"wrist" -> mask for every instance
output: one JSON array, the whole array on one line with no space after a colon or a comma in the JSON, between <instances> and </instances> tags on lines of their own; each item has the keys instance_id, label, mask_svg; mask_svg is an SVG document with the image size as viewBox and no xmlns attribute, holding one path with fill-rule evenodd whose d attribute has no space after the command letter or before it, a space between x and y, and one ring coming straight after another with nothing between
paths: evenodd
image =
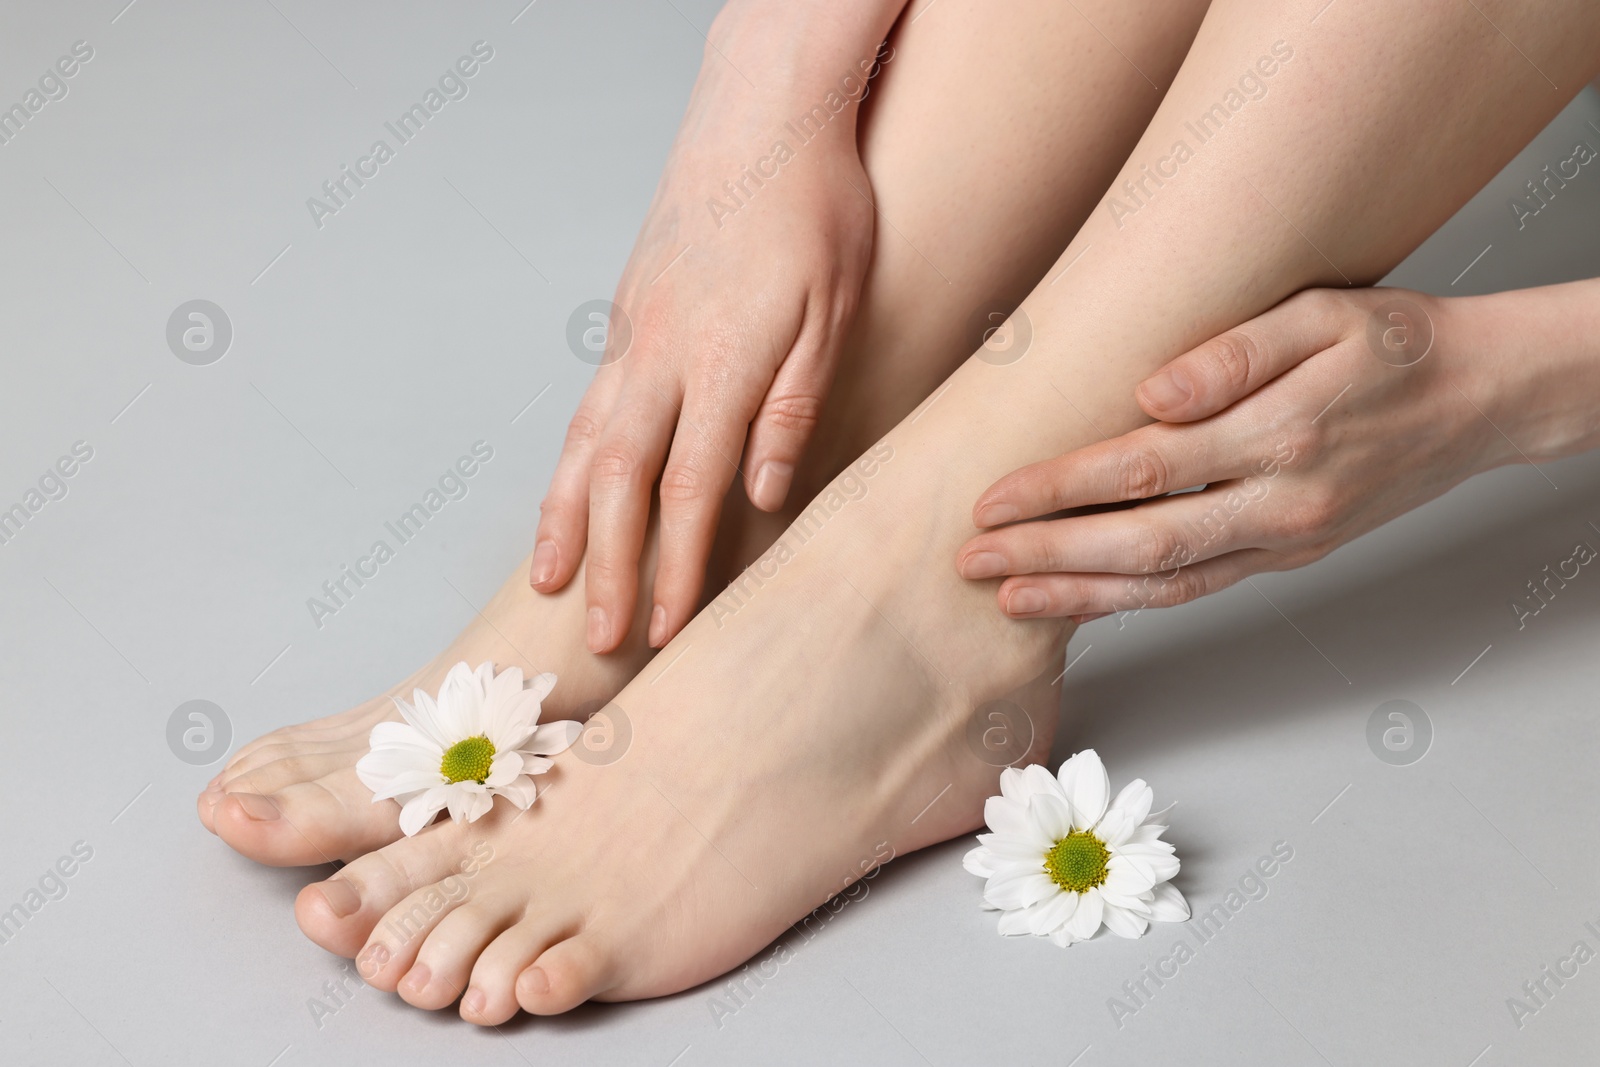
<instances>
[{"instance_id":1,"label":"wrist","mask_svg":"<svg viewBox=\"0 0 1600 1067\"><path fill-rule=\"evenodd\" d=\"M1471 384L1463 386L1495 425L1499 451L1495 465L1552 460L1600 447L1600 279L1444 301L1450 332L1461 339Z\"/></svg>"},{"instance_id":2,"label":"wrist","mask_svg":"<svg viewBox=\"0 0 1600 1067\"><path fill-rule=\"evenodd\" d=\"M791 0L779 6L760 0L729 0L715 19L707 35L706 63L730 64L763 96L781 97L794 106L822 105L830 91L853 105L864 95L867 80L876 74L890 50L881 47L906 0Z\"/></svg>"}]
</instances>

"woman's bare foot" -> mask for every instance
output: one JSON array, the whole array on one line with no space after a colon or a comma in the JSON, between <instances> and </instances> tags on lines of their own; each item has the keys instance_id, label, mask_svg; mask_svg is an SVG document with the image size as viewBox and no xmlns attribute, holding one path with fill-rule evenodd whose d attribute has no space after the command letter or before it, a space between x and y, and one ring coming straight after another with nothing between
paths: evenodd
<instances>
[{"instance_id":1,"label":"woman's bare foot","mask_svg":"<svg viewBox=\"0 0 1600 1067\"><path fill-rule=\"evenodd\" d=\"M457 662L494 662L499 667L520 666L527 674L550 670L560 677L555 691L544 701L544 720L581 717L615 694L647 661L651 653L638 635L614 653L596 657L584 647L585 611L582 582L554 595L537 594L528 586L525 560L486 607L439 657L385 694L340 714L276 730L242 747L196 801L201 822L239 852L257 861L277 866L306 865L351 859L399 839L398 806L393 800L373 804L371 792L355 777L355 762L367 752L369 733L376 723L399 718L389 695L408 696L416 687L435 694L448 669Z\"/></svg>"},{"instance_id":2,"label":"woman's bare foot","mask_svg":"<svg viewBox=\"0 0 1600 1067\"><path fill-rule=\"evenodd\" d=\"M313 941L357 961L366 980L431 1010L460 1001L463 1018L483 1024L504 1022L520 1007L541 1014L565 1011L588 999L621 1000L668 994L708 980L750 957L795 922L886 859L977 828L1003 763L970 739L975 711L1003 698L1025 707L1035 728L1019 763L1043 758L1055 723L1059 662L1068 626L1009 620L992 608L992 585L961 582L946 563L953 538L932 533L933 517L951 511L935 492L867 480L858 468L846 473L730 591L704 611L615 699L632 726L632 745L614 765L596 766L562 755L538 804L523 814L502 803L476 824L441 823L365 857L299 894L296 917Z\"/></svg>"}]
</instances>

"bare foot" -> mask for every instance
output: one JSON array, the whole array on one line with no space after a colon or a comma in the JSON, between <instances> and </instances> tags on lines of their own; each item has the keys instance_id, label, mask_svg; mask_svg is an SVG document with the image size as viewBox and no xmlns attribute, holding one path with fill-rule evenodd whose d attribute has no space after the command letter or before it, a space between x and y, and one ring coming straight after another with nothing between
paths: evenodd
<instances>
[{"instance_id":1,"label":"bare foot","mask_svg":"<svg viewBox=\"0 0 1600 1067\"><path fill-rule=\"evenodd\" d=\"M475 824L440 823L364 857L300 893L295 914L307 935L332 952L355 957L368 982L429 1010L460 1002L464 1019L499 1024L521 1008L541 1015L565 1011L589 999L624 1000L668 994L713 978L750 957L799 919L887 858L976 829L1000 769L968 740L975 710L1003 697L1027 708L1035 728L1024 763L1047 753L1057 712L1055 680L1069 626L1007 619L993 608L991 584L962 582L947 563L959 539L933 535L928 487L904 494L885 485L827 512L803 538L800 524L726 596L701 613L615 700L632 723L632 747L610 767L561 756L538 803L524 814L502 803Z\"/></svg>"},{"instance_id":2,"label":"bare foot","mask_svg":"<svg viewBox=\"0 0 1600 1067\"><path fill-rule=\"evenodd\" d=\"M579 717L615 694L652 655L639 636L614 653L597 657L584 648L585 612L582 581L554 595L537 594L528 586L526 561L518 567L490 603L439 657L388 692L340 714L276 730L242 747L196 801L201 822L239 852L263 863L279 866L308 865L355 858L400 838L396 802L372 803L372 793L355 777L355 762L367 752L370 731L377 722L399 719L389 694L408 697L415 687L435 694L448 669L457 662L494 662L498 667L519 666L528 674L549 670L560 677L555 690L544 702L544 720Z\"/></svg>"}]
</instances>

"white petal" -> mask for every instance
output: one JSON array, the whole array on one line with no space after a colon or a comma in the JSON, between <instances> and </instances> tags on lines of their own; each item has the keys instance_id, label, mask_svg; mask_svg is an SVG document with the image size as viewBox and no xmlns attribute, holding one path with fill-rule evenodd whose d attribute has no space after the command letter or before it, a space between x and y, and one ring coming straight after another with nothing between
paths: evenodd
<instances>
[{"instance_id":1,"label":"white petal","mask_svg":"<svg viewBox=\"0 0 1600 1067\"><path fill-rule=\"evenodd\" d=\"M997 862L1008 862L1023 863L1036 868L1042 864L1045 852L1054 845L1053 841L1042 841L1033 836L1022 838L1010 835L985 834L979 836L979 840L988 847Z\"/></svg>"},{"instance_id":2,"label":"white petal","mask_svg":"<svg viewBox=\"0 0 1600 1067\"><path fill-rule=\"evenodd\" d=\"M556 674L545 672L534 676L528 683L527 692L533 694L536 699L542 701L553 689L558 681Z\"/></svg>"},{"instance_id":3,"label":"white petal","mask_svg":"<svg viewBox=\"0 0 1600 1067\"><path fill-rule=\"evenodd\" d=\"M1029 798L1028 809L1029 822L1035 833L1051 845L1069 835L1073 831L1074 814L1071 806L1061 797L1048 793L1038 793Z\"/></svg>"},{"instance_id":4,"label":"white petal","mask_svg":"<svg viewBox=\"0 0 1600 1067\"><path fill-rule=\"evenodd\" d=\"M400 816L399 823L402 833L409 837L414 835L430 823L442 808L446 806L448 792L445 786L436 786L414 797L403 806Z\"/></svg>"},{"instance_id":5,"label":"white petal","mask_svg":"<svg viewBox=\"0 0 1600 1067\"><path fill-rule=\"evenodd\" d=\"M1153 792L1143 779L1134 779L1120 791L1110 805L1111 810L1121 810L1129 820L1132 826L1136 826L1143 822L1150 811L1150 807L1153 801Z\"/></svg>"},{"instance_id":6,"label":"white petal","mask_svg":"<svg viewBox=\"0 0 1600 1067\"><path fill-rule=\"evenodd\" d=\"M1105 812L1109 794L1109 783L1105 767L1093 748L1076 753L1062 765L1058 773L1059 786L1072 804L1078 822L1076 828L1087 829L1095 825Z\"/></svg>"},{"instance_id":7,"label":"white petal","mask_svg":"<svg viewBox=\"0 0 1600 1067\"><path fill-rule=\"evenodd\" d=\"M1137 857L1115 852L1107 864L1108 878L1115 878L1119 892L1136 893L1148 890L1161 880L1151 868L1151 857Z\"/></svg>"},{"instance_id":8,"label":"white petal","mask_svg":"<svg viewBox=\"0 0 1600 1067\"><path fill-rule=\"evenodd\" d=\"M1143 821L1147 824L1167 821L1165 817L1176 805L1176 801L1157 811L1150 812Z\"/></svg>"},{"instance_id":9,"label":"white petal","mask_svg":"<svg viewBox=\"0 0 1600 1067\"><path fill-rule=\"evenodd\" d=\"M492 761L489 773L482 784L489 788L501 787L523 774L523 756L517 751L508 752L497 752Z\"/></svg>"},{"instance_id":10,"label":"white petal","mask_svg":"<svg viewBox=\"0 0 1600 1067\"><path fill-rule=\"evenodd\" d=\"M563 720L537 726L525 743L519 746L520 750L526 754L545 755L553 755L561 753L570 747L582 733L583 724L569 720Z\"/></svg>"},{"instance_id":11,"label":"white petal","mask_svg":"<svg viewBox=\"0 0 1600 1067\"><path fill-rule=\"evenodd\" d=\"M1020 773L1019 787L1022 791L1022 799L1040 793L1059 796L1068 800L1068 795L1064 793L1056 779L1043 765L1033 764L1023 767Z\"/></svg>"},{"instance_id":12,"label":"white petal","mask_svg":"<svg viewBox=\"0 0 1600 1067\"><path fill-rule=\"evenodd\" d=\"M495 792L504 796L513 804L521 810L525 810L533 803L537 796L537 787L533 779L524 775L499 788Z\"/></svg>"},{"instance_id":13,"label":"white petal","mask_svg":"<svg viewBox=\"0 0 1600 1067\"><path fill-rule=\"evenodd\" d=\"M1134 857L1147 864L1152 871L1157 882L1165 882L1176 876L1180 869L1180 862L1175 855L1158 855Z\"/></svg>"},{"instance_id":14,"label":"white petal","mask_svg":"<svg viewBox=\"0 0 1600 1067\"><path fill-rule=\"evenodd\" d=\"M1048 935L1066 923L1075 912L1080 900L1080 894L1059 891L1055 894L1026 911L1030 918L1030 932L1036 935Z\"/></svg>"},{"instance_id":15,"label":"white petal","mask_svg":"<svg viewBox=\"0 0 1600 1067\"><path fill-rule=\"evenodd\" d=\"M415 771L391 777L380 786L368 785L373 794L374 801L396 798L421 792L445 783L443 775L435 771ZM363 777L364 785L367 780ZM360 771L358 764L358 776Z\"/></svg>"},{"instance_id":16,"label":"white petal","mask_svg":"<svg viewBox=\"0 0 1600 1067\"><path fill-rule=\"evenodd\" d=\"M1034 871L1016 868L999 869L988 881L983 892L985 900L997 907L1008 910L1026 907L1045 899L1059 888L1040 870Z\"/></svg>"},{"instance_id":17,"label":"white petal","mask_svg":"<svg viewBox=\"0 0 1600 1067\"><path fill-rule=\"evenodd\" d=\"M375 725L369 735L369 748L392 745L397 746L412 745L438 752L442 759L443 750L425 733L408 722L383 721Z\"/></svg>"},{"instance_id":18,"label":"white petal","mask_svg":"<svg viewBox=\"0 0 1600 1067\"><path fill-rule=\"evenodd\" d=\"M1151 917L1153 921L1166 922L1180 922L1188 920L1191 914L1189 905L1179 890L1169 882L1165 882L1155 887L1153 899L1150 904Z\"/></svg>"},{"instance_id":19,"label":"white petal","mask_svg":"<svg viewBox=\"0 0 1600 1067\"><path fill-rule=\"evenodd\" d=\"M1099 887L1106 907L1117 906L1139 916L1149 918L1150 908L1149 902L1146 898L1151 895L1148 891L1142 894L1132 895L1122 895L1111 890L1109 882Z\"/></svg>"},{"instance_id":20,"label":"white petal","mask_svg":"<svg viewBox=\"0 0 1600 1067\"><path fill-rule=\"evenodd\" d=\"M1012 835L1025 835L1029 833L1026 804L1008 796L989 797L985 802L984 815L985 821L989 828L996 833Z\"/></svg>"},{"instance_id":21,"label":"white petal","mask_svg":"<svg viewBox=\"0 0 1600 1067\"><path fill-rule=\"evenodd\" d=\"M491 809L495 794L487 791L469 793L466 808L466 821L470 823L479 819Z\"/></svg>"},{"instance_id":22,"label":"white petal","mask_svg":"<svg viewBox=\"0 0 1600 1067\"><path fill-rule=\"evenodd\" d=\"M969 873L987 879L995 873L995 869L989 849L983 846L979 846L966 853L963 857L963 867Z\"/></svg>"},{"instance_id":23,"label":"white petal","mask_svg":"<svg viewBox=\"0 0 1600 1067\"><path fill-rule=\"evenodd\" d=\"M411 711L413 724L444 750L449 748L466 735L457 735L449 726L433 698L418 688L413 693Z\"/></svg>"},{"instance_id":24,"label":"white petal","mask_svg":"<svg viewBox=\"0 0 1600 1067\"><path fill-rule=\"evenodd\" d=\"M1030 915L1034 909L1022 909L1002 912L998 921L998 932L1003 936L1011 936L1024 935L1031 933Z\"/></svg>"},{"instance_id":25,"label":"white petal","mask_svg":"<svg viewBox=\"0 0 1600 1067\"><path fill-rule=\"evenodd\" d=\"M446 787L447 807L451 819L458 823L466 821L468 813L473 805L473 801L475 782L456 782Z\"/></svg>"},{"instance_id":26,"label":"white petal","mask_svg":"<svg viewBox=\"0 0 1600 1067\"><path fill-rule=\"evenodd\" d=\"M484 692L479 678L465 662L459 662L451 668L440 688L437 700L437 712L441 726L451 736L458 739L483 733L483 718Z\"/></svg>"},{"instance_id":27,"label":"white petal","mask_svg":"<svg viewBox=\"0 0 1600 1067\"><path fill-rule=\"evenodd\" d=\"M1116 852L1132 855L1148 857L1155 857L1172 855L1175 851L1174 846L1168 842L1158 840L1151 842L1140 842L1128 841L1116 846Z\"/></svg>"},{"instance_id":28,"label":"white petal","mask_svg":"<svg viewBox=\"0 0 1600 1067\"><path fill-rule=\"evenodd\" d=\"M1065 924L1065 928L1078 940L1085 940L1093 936L1101 924L1104 907L1103 899L1097 887L1081 894L1077 908Z\"/></svg>"},{"instance_id":29,"label":"white petal","mask_svg":"<svg viewBox=\"0 0 1600 1067\"><path fill-rule=\"evenodd\" d=\"M554 766L554 761L544 756L529 755L525 752L521 753L523 773L527 775L535 775L545 773Z\"/></svg>"},{"instance_id":30,"label":"white petal","mask_svg":"<svg viewBox=\"0 0 1600 1067\"><path fill-rule=\"evenodd\" d=\"M1142 916L1107 902L1103 909L1102 921L1113 934L1126 938L1135 939L1143 935L1148 927L1148 920Z\"/></svg>"},{"instance_id":31,"label":"white petal","mask_svg":"<svg viewBox=\"0 0 1600 1067\"><path fill-rule=\"evenodd\" d=\"M1071 931L1070 925L1064 925L1049 935L1053 944L1065 948L1081 939L1075 936Z\"/></svg>"},{"instance_id":32,"label":"white petal","mask_svg":"<svg viewBox=\"0 0 1600 1067\"><path fill-rule=\"evenodd\" d=\"M1130 821L1124 812L1114 807L1109 808L1094 828L1095 833L1107 847L1114 851L1125 842L1137 825L1136 821Z\"/></svg>"}]
</instances>

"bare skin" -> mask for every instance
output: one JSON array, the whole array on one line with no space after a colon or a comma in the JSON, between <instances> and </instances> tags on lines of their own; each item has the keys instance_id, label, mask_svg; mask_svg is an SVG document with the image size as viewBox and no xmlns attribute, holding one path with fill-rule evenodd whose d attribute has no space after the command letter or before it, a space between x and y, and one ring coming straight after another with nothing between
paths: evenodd
<instances>
[{"instance_id":1,"label":"bare skin","mask_svg":"<svg viewBox=\"0 0 1600 1067\"><path fill-rule=\"evenodd\" d=\"M980 312L1003 318L1047 268L1088 215L1160 99L1145 74L1164 85L1173 76L1205 8L1193 2L1176 18L1170 4L1080 4L1089 19L1040 0L998 14L973 0L943 0L937 13L895 33L896 52L866 101L859 148L881 218L854 321L820 423L794 477L788 512L768 513L751 506L736 485L724 503L706 586L717 591L774 542L805 502L923 400L972 352L971 320ZM242 854L273 865L306 865L357 857L399 838L396 804L374 803L353 772L373 724L396 717L387 693L339 715L278 730L241 748L197 801L201 821ZM451 665L463 660L555 672L561 680L546 703L546 717L580 717L611 698L647 663L648 598L640 598L617 650L597 657L587 650L588 584L583 568L554 595L531 591L526 560L449 649L389 692L434 691ZM1005 47L1012 59L985 76L983 94L947 75L973 51ZM950 149L996 133L996 99L1012 109L984 154ZM1037 724L1054 720L1056 704L1049 693L1033 692L1028 712ZM650 589L657 557L653 525L638 583ZM1124 56L1106 47L1095 26L1116 35ZM1063 69L1063 51L1081 58ZM741 214L740 226L760 221Z\"/></svg>"},{"instance_id":2,"label":"bare skin","mask_svg":"<svg viewBox=\"0 0 1600 1067\"><path fill-rule=\"evenodd\" d=\"M1005 472L1139 425L1134 387L1167 360L1334 273L1357 283L1378 278L1483 183L1568 99L1543 80L1577 89L1591 74L1600 10L1573 0L1501 26L1519 39L1517 52L1469 5L1426 4L1391 22L1381 50L1361 30L1368 15L1355 3L1335 5L1308 29L1305 14L1237 0L1218 0L1125 173L1168 153L1189 119L1206 111L1279 40L1297 39L1271 90L1121 225L1098 212L1023 307L1034 328L1033 348L1006 367L975 358L875 450L868 490L837 506L828 492L786 536L779 566L732 612L703 611L617 699L635 724L632 749L610 768L560 760L553 790L523 818L501 810L477 825L442 824L363 858L299 895L296 915L307 934L332 951L355 954L373 984L433 1009L460 999L464 1018L494 1024L520 1008L545 1015L591 1000L658 996L707 980L757 951L887 847L897 854L976 828L997 773L966 748L963 731L974 706L1051 677L1072 624L1056 619L1009 620L992 608L995 584L963 580L945 563L971 534L971 502ZM1408 145L1414 165L1403 184L1373 183L1396 143ZM454 879L473 858L480 860L465 894Z\"/></svg>"}]
</instances>

